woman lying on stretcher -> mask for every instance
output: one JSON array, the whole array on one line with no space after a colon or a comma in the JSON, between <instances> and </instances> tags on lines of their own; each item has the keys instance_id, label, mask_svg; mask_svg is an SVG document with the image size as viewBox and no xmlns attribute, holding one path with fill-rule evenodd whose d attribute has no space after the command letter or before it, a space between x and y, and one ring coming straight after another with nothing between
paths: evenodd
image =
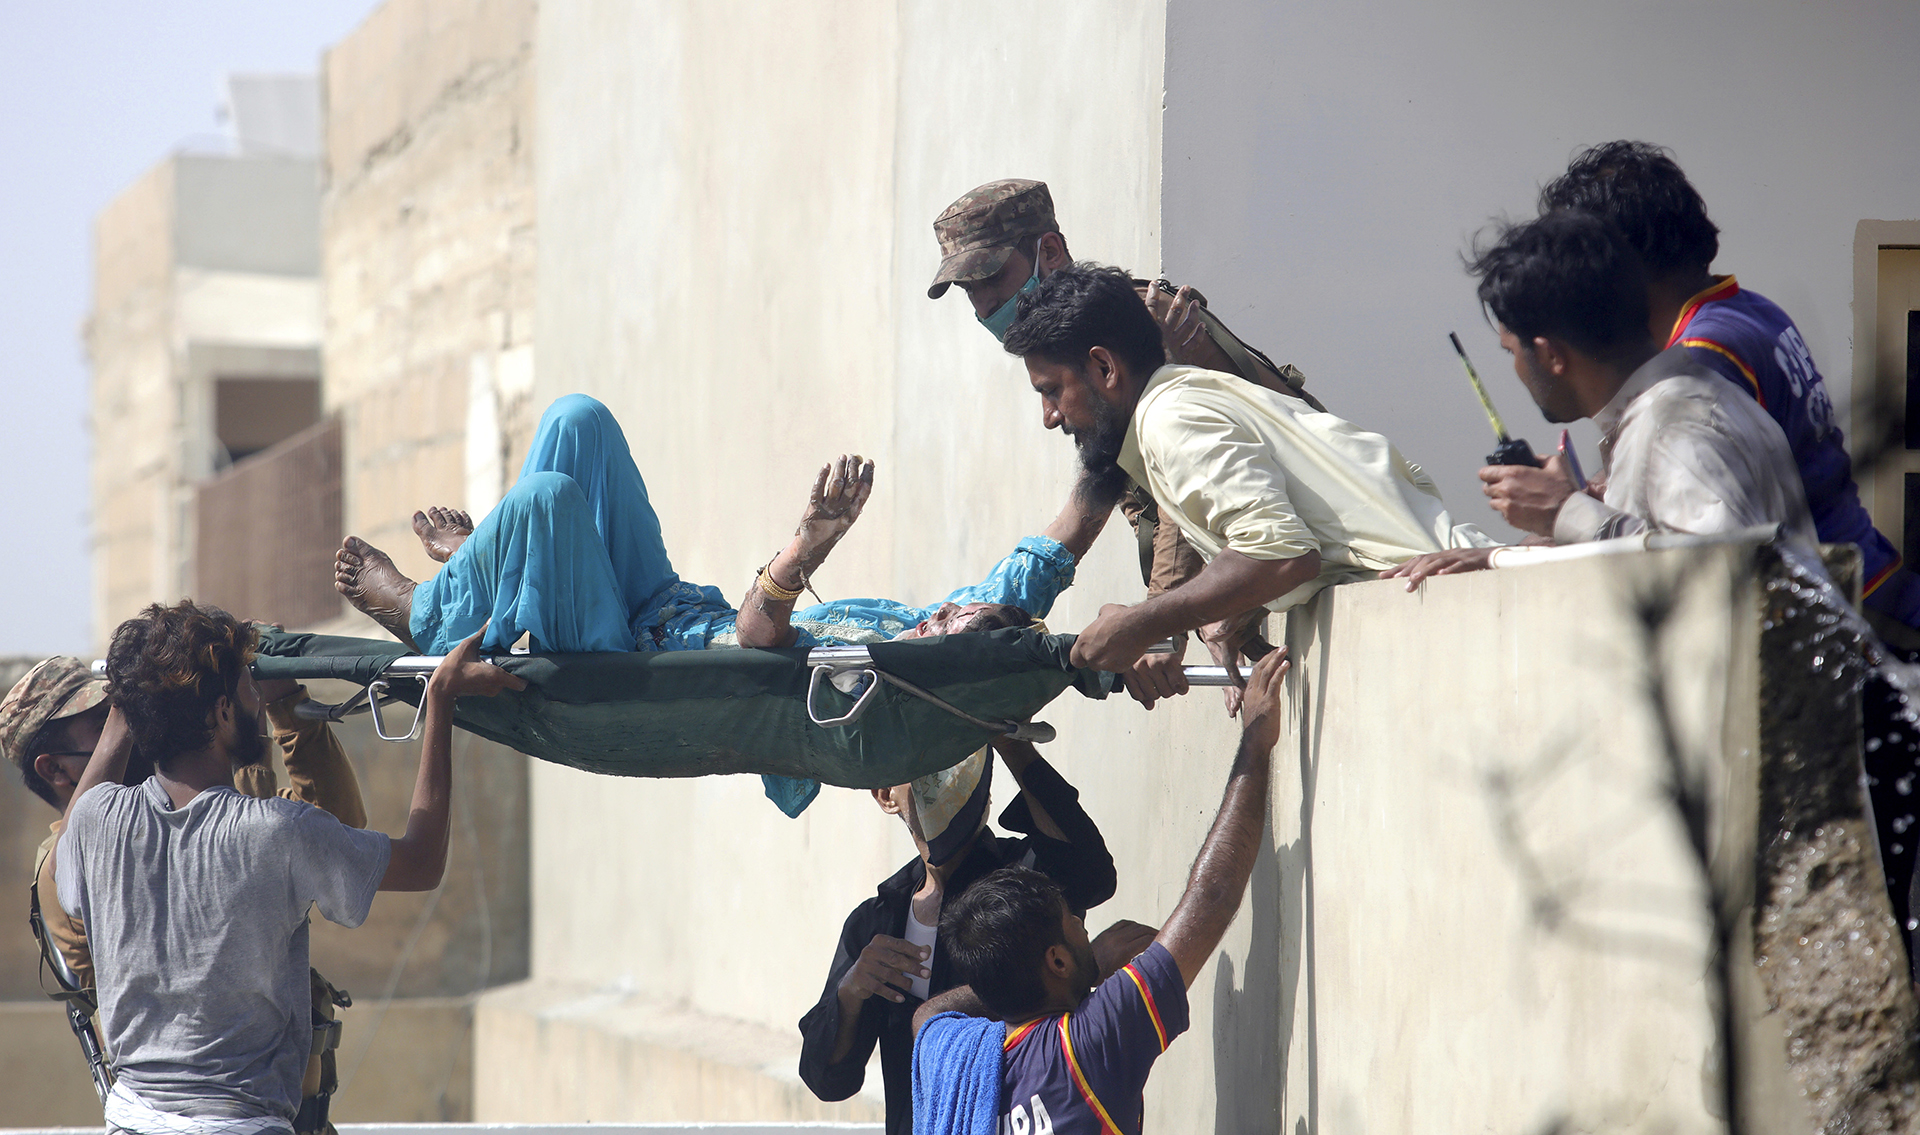
<instances>
[{"instance_id":1,"label":"woman lying on stretcher","mask_svg":"<svg viewBox=\"0 0 1920 1135\"><path fill-rule=\"evenodd\" d=\"M504 651L526 633L535 652L695 650L718 646L843 645L1025 625L1047 614L1111 514L1118 492L1083 473L1064 509L1040 536L1025 538L979 583L956 591L927 608L885 599L849 599L794 609L810 578L859 516L872 490L874 463L845 455L821 469L795 537L759 573L740 610L728 605L717 588L683 583L672 569L655 512L619 425L603 403L576 393L560 398L545 412L518 480L499 505L475 526L463 512L440 508L415 513L412 524L430 556L446 565L440 573L417 584L400 573L385 553L350 535L336 556L336 588L359 610L423 654L442 655L486 624L483 650Z\"/></svg>"}]
</instances>

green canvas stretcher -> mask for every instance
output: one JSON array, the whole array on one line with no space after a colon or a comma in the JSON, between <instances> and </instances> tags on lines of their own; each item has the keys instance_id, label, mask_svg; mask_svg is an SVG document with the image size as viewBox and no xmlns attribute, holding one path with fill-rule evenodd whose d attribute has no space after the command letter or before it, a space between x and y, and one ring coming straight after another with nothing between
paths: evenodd
<instances>
[{"instance_id":1,"label":"green canvas stretcher","mask_svg":"<svg viewBox=\"0 0 1920 1135\"><path fill-rule=\"evenodd\" d=\"M815 650L727 648L684 652L506 656L493 660L529 683L525 691L456 701L455 722L469 731L543 760L607 775L674 777L760 772L855 788L886 787L950 766L1040 710L1070 686L1099 699L1116 687L1114 675L1074 668L1067 659L1073 638L1021 629ZM395 641L264 631L253 670L258 678L343 679L370 688L372 704L393 697L418 707L432 663ZM362 697L339 706L307 705L310 713L338 718ZM1052 732L1039 722L1028 734L1046 740ZM379 725L383 737L409 736Z\"/></svg>"}]
</instances>

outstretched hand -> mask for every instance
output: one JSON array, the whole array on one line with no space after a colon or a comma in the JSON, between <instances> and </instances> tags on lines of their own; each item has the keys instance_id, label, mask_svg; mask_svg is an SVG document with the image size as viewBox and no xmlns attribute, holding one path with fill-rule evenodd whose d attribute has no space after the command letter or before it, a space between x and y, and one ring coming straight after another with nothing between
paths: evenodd
<instances>
[{"instance_id":1,"label":"outstretched hand","mask_svg":"<svg viewBox=\"0 0 1920 1135\"><path fill-rule=\"evenodd\" d=\"M816 478L797 532L802 557L809 568L818 565L858 519L872 492L874 477L874 463L857 455L843 455L823 466Z\"/></svg>"},{"instance_id":2,"label":"outstretched hand","mask_svg":"<svg viewBox=\"0 0 1920 1135\"><path fill-rule=\"evenodd\" d=\"M1269 752L1277 743L1281 728L1280 694L1291 665L1287 648L1282 646L1263 657L1253 668L1244 691L1243 711L1243 745L1260 752Z\"/></svg>"},{"instance_id":3,"label":"outstretched hand","mask_svg":"<svg viewBox=\"0 0 1920 1135\"><path fill-rule=\"evenodd\" d=\"M1381 578L1403 578L1407 580L1406 591L1414 591L1428 576L1454 574L1488 569L1491 565L1492 548L1459 548L1419 555L1381 573Z\"/></svg>"},{"instance_id":4,"label":"outstretched hand","mask_svg":"<svg viewBox=\"0 0 1920 1135\"><path fill-rule=\"evenodd\" d=\"M1256 608L1237 616L1204 625L1199 629L1200 637L1216 664L1225 670L1233 684L1222 688L1227 715L1230 719L1238 715L1242 704L1245 681L1239 665L1240 656L1259 633L1261 622L1268 612L1263 608Z\"/></svg>"},{"instance_id":5,"label":"outstretched hand","mask_svg":"<svg viewBox=\"0 0 1920 1135\"><path fill-rule=\"evenodd\" d=\"M448 697L471 696L494 697L504 689L525 690L527 683L523 679L479 657L479 645L487 627L483 625L482 629L463 641L438 664L429 680L428 691Z\"/></svg>"}]
</instances>

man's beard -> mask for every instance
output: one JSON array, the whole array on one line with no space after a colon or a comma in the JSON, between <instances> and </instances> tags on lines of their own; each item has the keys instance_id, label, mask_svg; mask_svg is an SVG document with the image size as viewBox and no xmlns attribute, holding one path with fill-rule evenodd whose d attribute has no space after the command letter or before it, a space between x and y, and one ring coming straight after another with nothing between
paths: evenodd
<instances>
[{"instance_id":1,"label":"man's beard","mask_svg":"<svg viewBox=\"0 0 1920 1135\"><path fill-rule=\"evenodd\" d=\"M232 766L237 769L264 764L267 759L266 739L262 731L259 713L249 713L236 705L234 709L235 717L236 737L229 755Z\"/></svg>"},{"instance_id":2,"label":"man's beard","mask_svg":"<svg viewBox=\"0 0 1920 1135\"><path fill-rule=\"evenodd\" d=\"M1076 970L1074 977L1074 1000L1077 1005L1091 993L1099 977L1098 961L1090 944L1077 947L1069 946L1075 960Z\"/></svg>"},{"instance_id":3,"label":"man's beard","mask_svg":"<svg viewBox=\"0 0 1920 1135\"><path fill-rule=\"evenodd\" d=\"M1084 469L1098 476L1111 477L1119 472L1118 458L1125 441L1130 416L1121 414L1112 403L1096 398L1094 402L1094 422L1087 431L1070 431Z\"/></svg>"}]
</instances>

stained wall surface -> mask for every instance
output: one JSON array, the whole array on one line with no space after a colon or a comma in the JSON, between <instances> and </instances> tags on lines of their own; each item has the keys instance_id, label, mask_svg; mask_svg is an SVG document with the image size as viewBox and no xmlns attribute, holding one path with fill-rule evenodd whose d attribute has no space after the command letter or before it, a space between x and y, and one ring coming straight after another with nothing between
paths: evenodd
<instances>
[{"instance_id":1,"label":"stained wall surface","mask_svg":"<svg viewBox=\"0 0 1920 1135\"><path fill-rule=\"evenodd\" d=\"M531 379L534 247L532 3L528 0L391 0L326 55L326 189L322 213L326 316L326 408L341 415L346 437L344 500L347 530L388 551L402 571L419 579L433 568L410 530L413 511L438 504L484 513L498 497L503 469L515 469L529 434L512 431Z\"/></svg>"},{"instance_id":2,"label":"stained wall surface","mask_svg":"<svg viewBox=\"0 0 1920 1135\"><path fill-rule=\"evenodd\" d=\"M413 579L436 571L409 527L414 510L441 504L485 515L526 444L533 329L533 12L530 0L388 0L324 56L324 192L319 211L325 303L323 404L342 423L345 530L384 548ZM446 881L432 893L383 895L365 924L355 929L315 925L314 963L357 997L344 1027L377 1042L389 1019L407 1021L408 1064L382 1063L375 1047L356 1060L359 1081L345 1083L336 1110L360 1120L471 1119L473 1095L471 998L487 988L525 977L528 963L527 757L462 732L456 735L452 848ZM403 831L418 758L418 745L380 742L364 716L340 728L368 799L369 827ZM386 633L342 604L329 632L386 638ZM315 697L340 702L351 687L319 682Z\"/></svg>"},{"instance_id":3,"label":"stained wall surface","mask_svg":"<svg viewBox=\"0 0 1920 1135\"><path fill-rule=\"evenodd\" d=\"M171 440L178 429L179 407L172 380L173 168L165 163L149 171L96 218L94 233L94 302L85 333L92 371L91 422L94 443L92 477L93 588L92 621L95 637L177 582L169 492L174 477Z\"/></svg>"},{"instance_id":4,"label":"stained wall surface","mask_svg":"<svg viewBox=\"0 0 1920 1135\"><path fill-rule=\"evenodd\" d=\"M214 384L221 375L268 379L317 377L319 324L317 211L319 189L315 163L296 158L180 153L164 159L100 213L94 229L94 304L84 334L92 369L94 581L93 621L95 646L103 646L113 627L150 601L176 599L192 590L193 489L226 459L214 430Z\"/></svg>"}]
</instances>

